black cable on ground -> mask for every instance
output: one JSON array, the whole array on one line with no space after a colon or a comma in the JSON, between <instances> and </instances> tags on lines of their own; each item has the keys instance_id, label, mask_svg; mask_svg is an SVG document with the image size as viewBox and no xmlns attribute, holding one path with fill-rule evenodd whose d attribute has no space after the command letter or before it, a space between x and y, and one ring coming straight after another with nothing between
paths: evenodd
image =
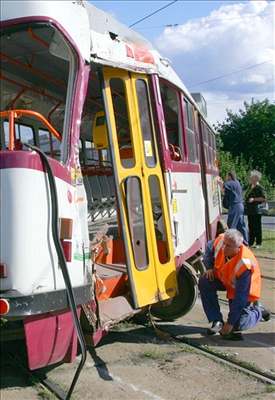
<instances>
[{"instance_id":1,"label":"black cable on ground","mask_svg":"<svg viewBox=\"0 0 275 400\"><path fill-rule=\"evenodd\" d=\"M87 355L86 345L83 333L78 317L77 312L77 308L70 278L67 268L67 265L62 247L59 236L58 217L58 205L57 192L56 188L55 179L51 167L47 157L40 149L34 146L28 144L24 144L25 146L38 153L41 159L43 165L45 169L47 175L50 188L50 194L52 209L52 215L51 222L52 234L60 266L63 276L67 292L69 305L71 310L74 323L76 329L79 342L81 350L81 359L68 392L65 399L69 400L71 396L78 379L81 371L85 363Z\"/></svg>"}]
</instances>

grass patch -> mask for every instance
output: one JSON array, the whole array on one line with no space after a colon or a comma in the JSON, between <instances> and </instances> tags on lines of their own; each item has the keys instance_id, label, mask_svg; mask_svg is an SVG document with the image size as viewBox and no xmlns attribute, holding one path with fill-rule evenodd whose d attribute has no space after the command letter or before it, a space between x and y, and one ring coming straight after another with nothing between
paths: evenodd
<instances>
[{"instance_id":1,"label":"grass patch","mask_svg":"<svg viewBox=\"0 0 275 400\"><path fill-rule=\"evenodd\" d=\"M115 325L111 328L111 331L120 332L126 330L132 329L139 326L132 320L125 320L127 321L123 321Z\"/></svg>"},{"instance_id":2,"label":"grass patch","mask_svg":"<svg viewBox=\"0 0 275 400\"><path fill-rule=\"evenodd\" d=\"M266 386L266 392L269 393L275 392L275 385L271 384L267 385Z\"/></svg>"},{"instance_id":3,"label":"grass patch","mask_svg":"<svg viewBox=\"0 0 275 400\"><path fill-rule=\"evenodd\" d=\"M166 355L155 350L148 350L143 353L139 354L140 358L151 359L156 360L165 358Z\"/></svg>"},{"instance_id":4,"label":"grass patch","mask_svg":"<svg viewBox=\"0 0 275 400\"><path fill-rule=\"evenodd\" d=\"M261 248L257 249L253 249L256 255L260 256L263 255L267 255L275 257L275 230L269 230L265 229L267 230L263 230L263 239Z\"/></svg>"},{"instance_id":5,"label":"grass patch","mask_svg":"<svg viewBox=\"0 0 275 400\"><path fill-rule=\"evenodd\" d=\"M38 393L38 398L42 400L56 400L56 396L45 388L38 386L37 389Z\"/></svg>"}]
</instances>

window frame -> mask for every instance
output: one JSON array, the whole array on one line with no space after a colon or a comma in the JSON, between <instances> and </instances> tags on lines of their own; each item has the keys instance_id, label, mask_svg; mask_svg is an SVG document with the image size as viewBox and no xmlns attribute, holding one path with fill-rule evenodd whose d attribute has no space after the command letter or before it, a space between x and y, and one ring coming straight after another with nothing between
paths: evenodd
<instances>
[{"instance_id":1,"label":"window frame","mask_svg":"<svg viewBox=\"0 0 275 400\"><path fill-rule=\"evenodd\" d=\"M174 166L186 163L187 159L187 147L185 131L185 127L183 114L182 103L182 92L179 88L172 84L168 81L163 79L159 79L159 85L162 107L163 114L165 129L165 133L166 137L165 140L169 147L169 139L167 131L167 126L165 118L165 114L164 103L161 91L161 86L163 85L167 87L175 92L177 98L178 110L178 124L179 128L178 132L179 146L181 153L181 160L174 160L171 156L169 151L170 162L172 162Z\"/></svg>"},{"instance_id":2,"label":"window frame","mask_svg":"<svg viewBox=\"0 0 275 400\"><path fill-rule=\"evenodd\" d=\"M182 95L182 104L184 119L184 129L186 145L186 155L187 163L194 164L200 164L199 150L197 126L195 116L195 111L194 106L187 97L183 94ZM189 141L189 137L192 137L193 153L194 157L190 157L191 152L190 151ZM190 116L190 107L192 111L191 117L192 121L192 127L189 126Z\"/></svg>"}]
</instances>

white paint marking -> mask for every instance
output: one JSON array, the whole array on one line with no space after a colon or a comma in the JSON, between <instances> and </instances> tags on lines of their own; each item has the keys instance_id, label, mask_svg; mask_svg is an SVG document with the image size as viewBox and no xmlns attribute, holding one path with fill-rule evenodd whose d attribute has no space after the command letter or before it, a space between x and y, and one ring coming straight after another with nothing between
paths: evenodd
<instances>
[{"instance_id":1,"label":"white paint marking","mask_svg":"<svg viewBox=\"0 0 275 400\"><path fill-rule=\"evenodd\" d=\"M119 384L125 387L127 387L131 389L135 392L139 392L144 394L149 398L147 399L156 400L165 400L165 399L155 394L150 391L141 389L141 388L131 383L124 382L119 376L116 376L109 372L108 371L108 375L113 379L114 383ZM86 361L85 366L91 368L95 368L96 366L95 364L88 361ZM80 359L79 355L77 358L79 358Z\"/></svg>"},{"instance_id":2,"label":"white paint marking","mask_svg":"<svg viewBox=\"0 0 275 400\"><path fill-rule=\"evenodd\" d=\"M135 392L140 392L146 395L149 399L156 400L164 400L163 398L149 391L141 389L133 384L125 382L118 376L114 376L113 374L109 373L109 375L113 378L114 382L116 382L124 386L124 387L128 387L132 389Z\"/></svg>"}]
</instances>

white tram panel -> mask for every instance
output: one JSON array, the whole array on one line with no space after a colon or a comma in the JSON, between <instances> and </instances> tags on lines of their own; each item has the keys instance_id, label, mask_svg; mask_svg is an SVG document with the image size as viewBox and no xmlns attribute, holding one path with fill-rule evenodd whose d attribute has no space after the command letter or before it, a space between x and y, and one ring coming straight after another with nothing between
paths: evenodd
<instances>
[{"instance_id":1,"label":"white tram panel","mask_svg":"<svg viewBox=\"0 0 275 400\"><path fill-rule=\"evenodd\" d=\"M174 237L175 249L175 255L180 255L188 251L197 239L203 236L205 229L205 210L201 179L201 174L199 173L183 172L185 173L171 173L171 201L172 227Z\"/></svg>"},{"instance_id":2,"label":"white tram panel","mask_svg":"<svg viewBox=\"0 0 275 400\"><path fill-rule=\"evenodd\" d=\"M220 206L220 202L219 189L217 181L217 176L216 176L208 174L206 176L207 184L208 202L209 212L209 216L210 224L214 222L219 217L221 209Z\"/></svg>"},{"instance_id":3,"label":"white tram panel","mask_svg":"<svg viewBox=\"0 0 275 400\"><path fill-rule=\"evenodd\" d=\"M65 288L64 280L58 262L57 255L52 237L51 224L51 208L49 186L45 173L32 169L12 168L1 170L1 208L5 210L1 218L0 226L1 244L1 261L7 265L7 278L1 279L1 290L16 290L25 295ZM59 178L55 178L58 193L59 217L68 218L73 220L72 262L66 262L73 286L79 286L87 283L87 268L83 268L83 257L75 257L81 250L83 241L80 229L80 224L76 224L77 216L77 209L74 202L69 203L67 194L69 189L75 199L75 188Z\"/></svg>"}]
</instances>

